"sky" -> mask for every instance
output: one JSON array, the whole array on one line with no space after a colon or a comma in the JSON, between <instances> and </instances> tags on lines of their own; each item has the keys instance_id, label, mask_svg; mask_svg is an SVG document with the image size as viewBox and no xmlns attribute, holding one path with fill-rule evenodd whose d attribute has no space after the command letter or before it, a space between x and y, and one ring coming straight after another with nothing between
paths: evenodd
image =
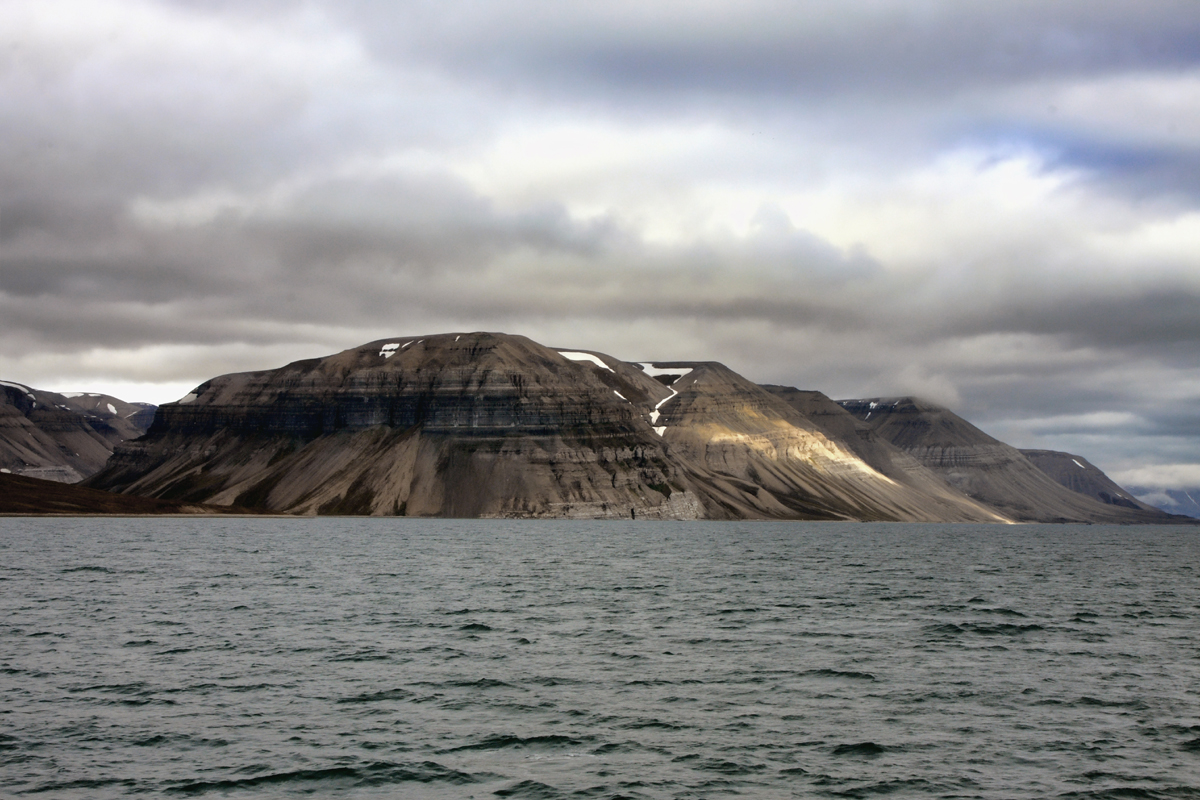
<instances>
[{"instance_id":1,"label":"sky","mask_svg":"<svg viewBox=\"0 0 1200 800\"><path fill-rule=\"evenodd\" d=\"M1080 453L1121 481L1155 487L1200 486L1200 5L1192 1L763 0L660 2L145 0L0 0L0 377L48 390L105 391L130 401L169 402L215 374L269 368L401 334L486 330L522 334L547 345L600 351L625 360L717 359L756 382L790 384L839 398L916 395L944 404L1007 443Z\"/></svg>"}]
</instances>

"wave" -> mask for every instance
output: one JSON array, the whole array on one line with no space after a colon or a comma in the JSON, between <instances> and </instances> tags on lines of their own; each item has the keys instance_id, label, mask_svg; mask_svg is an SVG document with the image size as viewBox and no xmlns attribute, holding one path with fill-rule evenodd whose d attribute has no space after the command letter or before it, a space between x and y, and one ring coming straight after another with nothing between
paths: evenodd
<instances>
[{"instance_id":1,"label":"wave","mask_svg":"<svg viewBox=\"0 0 1200 800\"><path fill-rule=\"evenodd\" d=\"M841 678L857 680L877 681L876 676L870 673L858 671L840 670L826 668L822 669L809 670L800 674L818 677Z\"/></svg>"},{"instance_id":2,"label":"wave","mask_svg":"<svg viewBox=\"0 0 1200 800\"><path fill-rule=\"evenodd\" d=\"M522 737L514 735L492 735L486 737L478 742L447 749L439 752L448 753L470 751L485 751L500 750L512 748L525 749L550 749L566 747L579 747L592 741L593 737L578 738L564 735L545 735L526 737Z\"/></svg>"},{"instance_id":3,"label":"wave","mask_svg":"<svg viewBox=\"0 0 1200 800\"><path fill-rule=\"evenodd\" d=\"M332 789L336 786L374 786L398 783L425 783L444 782L456 785L478 783L479 779L473 775L448 768L430 760L419 764L401 764L378 762L360 766L339 766L272 773L245 778L187 782L168 787L164 790L171 793L192 795L294 783L318 785L304 788L306 792L319 791L319 784L329 784L326 789Z\"/></svg>"},{"instance_id":4,"label":"wave","mask_svg":"<svg viewBox=\"0 0 1200 800\"><path fill-rule=\"evenodd\" d=\"M835 755L868 756L877 756L887 752L888 748L882 745L869 741L864 742L838 745L833 748L831 752Z\"/></svg>"}]
</instances>

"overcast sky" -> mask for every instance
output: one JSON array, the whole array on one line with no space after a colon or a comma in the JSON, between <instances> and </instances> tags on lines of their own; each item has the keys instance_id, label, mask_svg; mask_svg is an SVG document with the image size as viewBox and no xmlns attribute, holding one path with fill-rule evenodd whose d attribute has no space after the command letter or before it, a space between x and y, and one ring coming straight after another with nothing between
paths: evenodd
<instances>
[{"instance_id":1,"label":"overcast sky","mask_svg":"<svg viewBox=\"0 0 1200 800\"><path fill-rule=\"evenodd\" d=\"M598 350L623 359L716 359L754 380L818 389L836 398L915 393L943 403L1010 444L1077 451L1125 482L1200 485L1200 6L1194 0L965 2L957 0L491 2L0 0L0 377L47 389L106 390L128 400L171 401L213 374L274 367L393 335L484 329L524 334L548 345Z\"/></svg>"}]
</instances>

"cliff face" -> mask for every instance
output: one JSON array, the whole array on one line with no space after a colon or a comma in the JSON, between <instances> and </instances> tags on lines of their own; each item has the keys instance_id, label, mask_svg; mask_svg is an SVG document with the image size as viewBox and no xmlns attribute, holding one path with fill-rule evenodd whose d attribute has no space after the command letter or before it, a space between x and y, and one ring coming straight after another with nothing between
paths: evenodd
<instances>
[{"instance_id":1,"label":"cliff face","mask_svg":"<svg viewBox=\"0 0 1200 800\"><path fill-rule=\"evenodd\" d=\"M914 458L942 478L952 487L1016 521L1045 522L1148 523L1171 521L1170 515L1147 506L1105 503L1085 492L1073 491L1043 470L1021 451L995 439L943 407L913 398L876 398L838 401L840 406L879 435Z\"/></svg>"},{"instance_id":2,"label":"cliff face","mask_svg":"<svg viewBox=\"0 0 1200 800\"><path fill-rule=\"evenodd\" d=\"M124 444L90 485L140 495L193 502L230 503L279 512L476 517L913 519L996 520L995 513L939 484L934 489L884 475L769 392L716 363L625 363L602 354L550 349L519 336L475 332L381 340L325 358L298 362L277 370L227 375L208 381L179 402L163 406L146 438Z\"/></svg>"},{"instance_id":3,"label":"cliff face","mask_svg":"<svg viewBox=\"0 0 1200 800\"><path fill-rule=\"evenodd\" d=\"M78 481L102 468L118 443L143 435L153 415L154 406L128 403L106 395L92 394L59 394L35 389L19 384L0 381L0 468L10 473L71 483Z\"/></svg>"}]
</instances>

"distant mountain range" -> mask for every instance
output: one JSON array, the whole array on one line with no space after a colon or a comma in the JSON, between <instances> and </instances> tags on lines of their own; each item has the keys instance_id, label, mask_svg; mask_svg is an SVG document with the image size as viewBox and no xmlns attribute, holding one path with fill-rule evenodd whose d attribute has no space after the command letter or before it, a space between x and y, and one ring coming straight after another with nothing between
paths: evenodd
<instances>
[{"instance_id":1,"label":"distant mountain range","mask_svg":"<svg viewBox=\"0 0 1200 800\"><path fill-rule=\"evenodd\" d=\"M61 394L34 389L17 383L0 381L0 472L69 483L77 482L101 469L118 443L145 434L153 420L156 407L150 404L126 402L108 395L89 393L73 393Z\"/></svg>"},{"instance_id":2,"label":"distant mountain range","mask_svg":"<svg viewBox=\"0 0 1200 800\"><path fill-rule=\"evenodd\" d=\"M159 407L146 436L123 436L109 459L92 457L105 465L85 482L92 488L180 503L230 505L274 513L548 518L900 520L904 521L1173 523L1188 522L1140 502L1080 456L1048 451L1020 451L996 440L944 408L909 398L833 401L818 392L756 384L715 362L624 362L602 353L549 348L518 335L463 333L393 338L265 371L224 375L205 382L182 400ZM5 395L32 426L32 401L65 413L71 399L17 387ZM87 413L108 409L109 400L96 400ZM60 452L81 452L50 437ZM130 419L114 401L113 418Z\"/></svg>"}]
</instances>

